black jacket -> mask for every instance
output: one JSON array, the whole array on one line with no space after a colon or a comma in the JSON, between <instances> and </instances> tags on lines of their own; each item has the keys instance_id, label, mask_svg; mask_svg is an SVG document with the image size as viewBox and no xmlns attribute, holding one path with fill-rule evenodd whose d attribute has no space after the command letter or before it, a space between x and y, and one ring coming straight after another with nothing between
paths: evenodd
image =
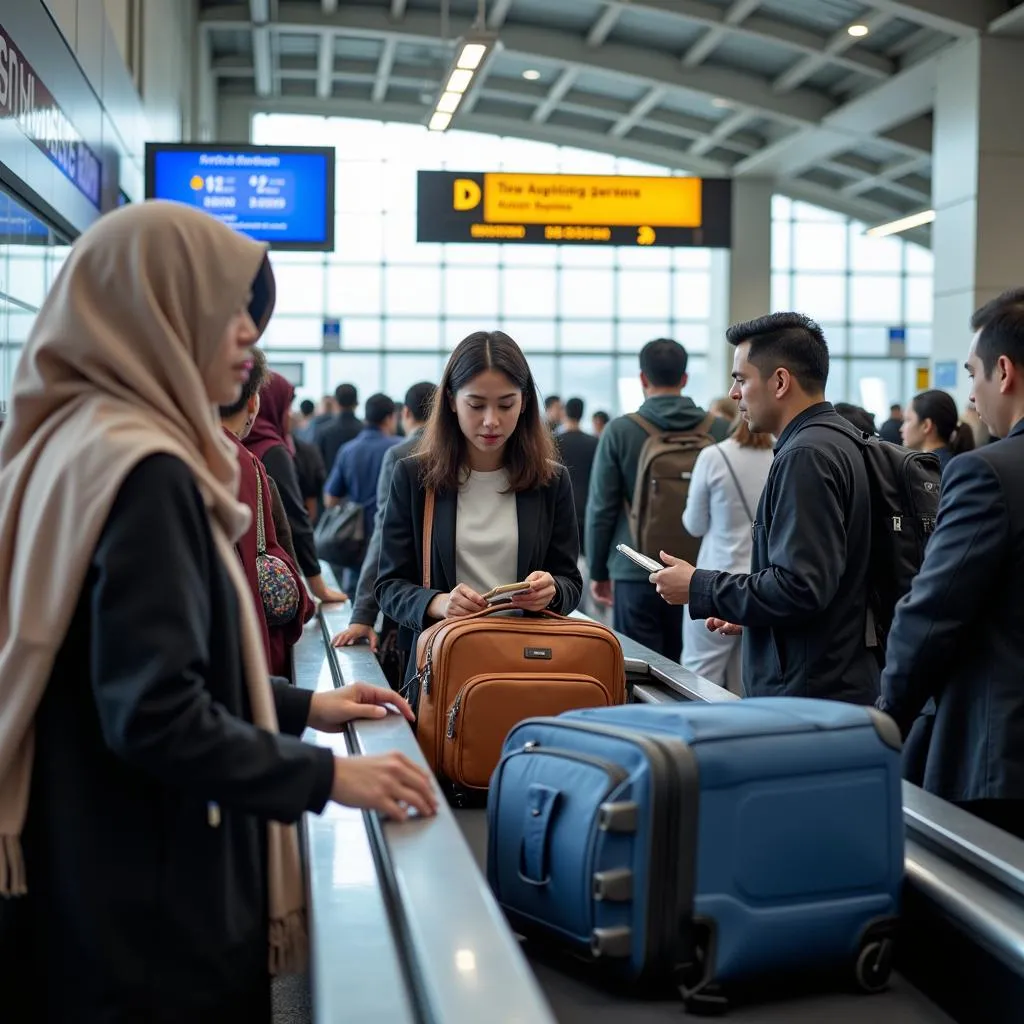
<instances>
[{"instance_id":1,"label":"black jacket","mask_svg":"<svg viewBox=\"0 0 1024 1024\"><path fill-rule=\"evenodd\" d=\"M1020 421L1005 440L954 457L944 471L936 529L929 540L922 567L908 596L899 603L889 638L879 706L894 717L905 736L928 698L936 699L935 722L924 775L924 788L948 800L1024 799L1024 590L1024 421Z\"/></svg>"},{"instance_id":2,"label":"black jacket","mask_svg":"<svg viewBox=\"0 0 1024 1024\"><path fill-rule=\"evenodd\" d=\"M436 495L432 541L430 590L422 587L422 544L425 492L420 483L415 456L396 463L384 520L376 592L379 608L402 627L401 646L414 651L418 633L435 622L427 616L427 607L436 595L450 592L460 582L456 577L456 528L457 492ZM548 571L554 579L557 591L549 609L566 615L575 610L581 597L582 579L577 564L579 553L578 530L568 472L560 465L548 486L516 494L519 539L517 580L537 570ZM409 659L409 676L415 673L415 657Z\"/></svg>"},{"instance_id":3,"label":"black jacket","mask_svg":"<svg viewBox=\"0 0 1024 1024\"><path fill-rule=\"evenodd\" d=\"M33 1003L32 1020L86 1024L129 1021L194 1022L210 1007L252 1002L247 996L267 984L266 819L294 822L307 810L319 812L328 798L333 778L332 752L254 728L243 676L236 594L217 554L200 494L182 461L162 453L143 460L123 483L96 548L81 595L36 718L36 751L24 841L29 892L20 909L28 964L24 973ZM274 688L281 729L298 735L306 724L311 694L280 683ZM208 801L220 804L219 826L210 822Z\"/></svg>"},{"instance_id":4,"label":"black jacket","mask_svg":"<svg viewBox=\"0 0 1024 1024\"><path fill-rule=\"evenodd\" d=\"M317 425L314 431L314 443L321 453L326 472L330 474L338 452L343 445L357 436L365 425L352 411L345 411Z\"/></svg>"},{"instance_id":5,"label":"black jacket","mask_svg":"<svg viewBox=\"0 0 1024 1024\"><path fill-rule=\"evenodd\" d=\"M388 449L383 458L377 484L377 500L373 531L358 581L350 620L351 624L375 625L379 613L375 592L382 538L384 517L395 467L397 462L413 453L423 431L419 429L403 442Z\"/></svg>"},{"instance_id":6,"label":"black jacket","mask_svg":"<svg viewBox=\"0 0 1024 1024\"><path fill-rule=\"evenodd\" d=\"M862 452L853 438L820 423L835 422L849 432L850 427L825 401L801 413L781 433L753 526L753 549L750 575L697 570L691 584L690 616L695 619L718 617L743 626L743 683L746 696L808 696L872 705L878 695L878 664L872 650L866 647L867 575L871 525L869 482Z\"/></svg>"},{"instance_id":7,"label":"black jacket","mask_svg":"<svg viewBox=\"0 0 1024 1024\"><path fill-rule=\"evenodd\" d=\"M582 548L585 531L586 508L592 468L599 441L597 437L579 430L569 430L555 436L556 445L562 461L569 473L572 486Z\"/></svg>"}]
</instances>

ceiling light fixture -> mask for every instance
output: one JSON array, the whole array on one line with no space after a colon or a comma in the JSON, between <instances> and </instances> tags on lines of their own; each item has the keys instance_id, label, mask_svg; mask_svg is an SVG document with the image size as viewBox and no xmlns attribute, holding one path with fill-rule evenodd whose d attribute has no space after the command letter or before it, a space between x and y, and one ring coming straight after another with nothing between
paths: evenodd
<instances>
[{"instance_id":1,"label":"ceiling light fixture","mask_svg":"<svg viewBox=\"0 0 1024 1024\"><path fill-rule=\"evenodd\" d=\"M522 71L522 78L529 81L535 81L541 78L541 72L536 69L526 69Z\"/></svg>"},{"instance_id":2,"label":"ceiling light fixture","mask_svg":"<svg viewBox=\"0 0 1024 1024\"><path fill-rule=\"evenodd\" d=\"M865 37L869 34L870 30L868 26L860 23L848 25L847 31L850 36L857 38Z\"/></svg>"},{"instance_id":3,"label":"ceiling light fixture","mask_svg":"<svg viewBox=\"0 0 1024 1024\"><path fill-rule=\"evenodd\" d=\"M454 58L442 78L443 85L436 98L432 114L427 127L433 131L446 131L450 125L453 115L498 45L497 35L474 28L458 41Z\"/></svg>"},{"instance_id":4,"label":"ceiling light fixture","mask_svg":"<svg viewBox=\"0 0 1024 1024\"><path fill-rule=\"evenodd\" d=\"M869 228L864 232L869 237L884 237L913 229L934 222L937 213L932 208L899 219Z\"/></svg>"}]
</instances>

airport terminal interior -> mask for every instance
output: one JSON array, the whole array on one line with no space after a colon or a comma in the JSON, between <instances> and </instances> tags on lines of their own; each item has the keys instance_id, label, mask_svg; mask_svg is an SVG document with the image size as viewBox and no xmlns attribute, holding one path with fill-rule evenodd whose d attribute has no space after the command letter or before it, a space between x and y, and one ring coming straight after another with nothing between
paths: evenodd
<instances>
[{"instance_id":1,"label":"airport terminal interior","mask_svg":"<svg viewBox=\"0 0 1024 1024\"><path fill-rule=\"evenodd\" d=\"M0 0L0 584L0 669L28 663L18 638L48 597L29 598L17 554L75 517L40 512L58 490L33 490L32 463L55 444L40 410L94 378L93 335L74 336L76 301L100 320L160 292L146 244L235 284L254 258L240 310L266 358L247 362L232 404L208 392L200 416L229 435L254 486L252 568L237 548L257 600L234 624L260 621L270 670L312 707L356 682L414 702L418 725L397 713L324 725L311 710L293 731L332 753L334 788L295 807L309 963L274 977L268 1004L225 996L252 965L240 955L198 967L199 949L174 985L224 975L219 1001L169 1004L135 981L119 1004L119 973L81 983L82 1000L35 997L4 1021L475 1024L658 1022L717 1012L745 1022L984 1024L1024 1021L1024 684L1024 606L999 608L1009 638L991 642L964 610L995 594L1020 596L1024 463L1006 454L1024 421L1024 363L991 347L989 324L1024 308L1024 250L1024 118L1024 4L1006 0ZM873 696L814 702L858 704L888 768L865 766L821 820L744 816L715 833L702 815L699 854L731 865L784 847L806 878L774 880L763 864L717 903L701 889L661 928L682 952L653 967L658 932L648 920L646 973L622 967L640 956L641 881L617 896L597 862L649 825L635 780L628 828L605 793L569 889L591 916L584 930L550 920L541 890L566 867L556 814L580 813L586 765L619 779L577 710L564 792L534 757L517 813L511 746L488 783L462 785L425 744L426 709L437 706L439 749L482 719L479 680L578 680L583 669L558 667L559 644L611 642L624 688L617 728L640 728L648 708L728 729L749 698L834 696L825 684L785 683L797 657L844 632L836 590L863 588L871 648L875 593L851 565L879 573L879 486L858 548L846 504L841 550L808 504L788 532L781 489L833 471L819 462L783 476L793 417L836 415L857 426L856 445L887 443L898 497L924 479L923 535L879 652L871 651ZM763 609L741 622L714 581L772 573L814 531L830 538L814 558L844 562L827 609L797 604L778 620L801 638L781 641ZM480 663L451 705L441 702L457 657L438 654L461 587L486 611L492 584L553 589L520 616L483 616L498 646L521 627L522 671ZM396 821L373 803L337 799L346 763L399 753L434 781L437 810ZM20 893L6 787L19 745L1 705L22 700L23 686L0 677L0 961L21 941L3 911ZM911 613L936 621L935 644L964 623L904 729L886 688L907 674ZM947 479L1010 525L985 574L949 553L959 516ZM764 315L781 313L826 359L748 385ZM508 409L480 381L512 382L551 471L492 460ZM880 887L894 856L893 896L829 967L826 909ZM441 444L446 423L461 429L458 497L416 489L414 444ZM137 241L123 282L97 270L97 239L124 239L156 205L175 203L162 241ZM664 566L654 535L685 538L696 575L654 589L643 555ZM892 858L850 826L865 792L892 802ZM679 895L658 873L711 875L694 852L667 864L650 852L646 913ZM671 524L644 531L666 501L638 452L655 452L659 431L673 466ZM278 642L266 587L267 550L296 595ZM86 590L107 572L87 549L60 630L89 609ZM46 784L34 774L24 844L30 895ZM573 536L559 562L525 558L522 538L557 536L562 522ZM820 865L843 847L858 879L833 896L807 878L840 878ZM211 828L254 807L232 813L230 789L200 801ZM718 982L730 956L765 963L750 983ZM1001 709L980 725L955 695L972 689ZM59 958L92 933L75 900ZM212 469L198 489L213 522L226 476ZM194 374L201 337L160 382L177 402L180 365ZM505 513L521 544L490 574ZM497 848L497 827L514 819L524 830L521 854ZM699 783L710 786L698 725L685 725ZM252 856L273 866L262 918L275 907L273 830ZM194 318L225 301L197 277ZM479 332L487 332L486 362L458 377ZM909 498L887 516L895 535L921 510ZM113 363L114 394L150 394ZM755 422L775 377L778 426ZM197 210L225 234L198 249ZM546 492L524 527L524 479ZM472 549L456 531L456 510L482 530ZM251 691L231 713L266 726ZM168 647L175 628L154 620L137 628ZM493 509L470 486L498 472ZM921 765L910 769L907 750L927 723ZM50 673L35 729L46 745ZM942 573L957 615L935 608ZM1004 482L998 496L978 497L985 473ZM272 316L255 313L272 275ZM580 708L572 701L505 722ZM830 803L808 787L806 809ZM743 755L723 773L738 785ZM714 546L723 513L733 532ZM775 671L778 690L751 682ZM335 555L344 536L359 557ZM474 441L464 422L487 420ZM65 357L71 376L48 377ZM949 739L970 718L968 739Z\"/></svg>"}]
</instances>

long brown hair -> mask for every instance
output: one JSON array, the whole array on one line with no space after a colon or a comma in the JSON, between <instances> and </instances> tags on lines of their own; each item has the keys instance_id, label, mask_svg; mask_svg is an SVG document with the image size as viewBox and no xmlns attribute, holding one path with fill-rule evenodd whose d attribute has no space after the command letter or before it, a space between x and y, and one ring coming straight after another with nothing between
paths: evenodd
<instances>
[{"instance_id":1,"label":"long brown hair","mask_svg":"<svg viewBox=\"0 0 1024 1024\"><path fill-rule=\"evenodd\" d=\"M546 485L557 472L554 444L549 430L540 417L537 387L528 364L520 348L510 336L498 331L491 332L479 331L464 338L452 353L444 370L418 452L423 486L441 493L457 490L463 480L467 457L467 441L459 425L457 415L452 406L456 393L478 375L489 370L501 372L521 391L522 409L516 428L503 446L504 466L508 473L510 489L515 493Z\"/></svg>"},{"instance_id":2,"label":"long brown hair","mask_svg":"<svg viewBox=\"0 0 1024 1024\"><path fill-rule=\"evenodd\" d=\"M762 432L752 432L745 418L741 414L735 421L730 437L741 447L761 450L770 449L774 446L774 438L770 433Z\"/></svg>"}]
</instances>

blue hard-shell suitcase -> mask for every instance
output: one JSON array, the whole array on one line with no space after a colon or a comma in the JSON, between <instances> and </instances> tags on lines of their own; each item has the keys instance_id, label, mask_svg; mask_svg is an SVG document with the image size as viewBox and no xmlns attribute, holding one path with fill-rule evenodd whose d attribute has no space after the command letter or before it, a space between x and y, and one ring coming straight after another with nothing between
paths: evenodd
<instances>
[{"instance_id":1,"label":"blue hard-shell suitcase","mask_svg":"<svg viewBox=\"0 0 1024 1024\"><path fill-rule=\"evenodd\" d=\"M606 964L605 970L627 980L672 979L691 1009L723 1008L731 984L786 972L848 965L862 988L871 992L885 987L891 970L892 938L904 869L899 732L890 718L870 708L801 698L757 698L726 704L631 705L578 711L525 721L510 731L491 783L488 805L488 874L491 887L514 928Z\"/></svg>"}]
</instances>

